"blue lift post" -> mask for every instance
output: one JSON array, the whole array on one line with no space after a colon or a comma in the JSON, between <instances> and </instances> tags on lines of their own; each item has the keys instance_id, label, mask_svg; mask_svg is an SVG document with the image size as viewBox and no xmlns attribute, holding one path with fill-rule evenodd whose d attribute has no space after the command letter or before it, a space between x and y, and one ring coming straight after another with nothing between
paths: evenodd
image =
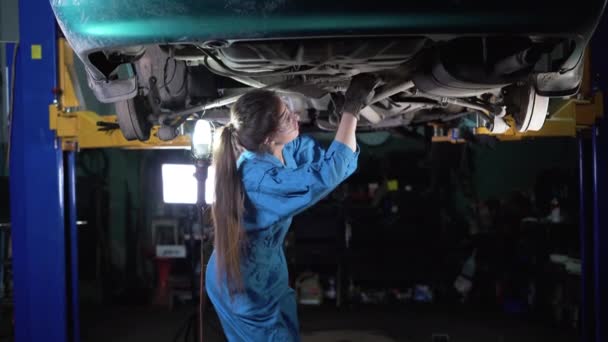
<instances>
[{"instance_id":1,"label":"blue lift post","mask_svg":"<svg viewBox=\"0 0 608 342\"><path fill-rule=\"evenodd\" d=\"M594 261L593 275L595 312L595 326L596 342L608 341L608 294L606 290L608 286L608 165L608 114L604 113L593 135L593 166L594 202L595 214L593 219ZM608 46L605 45L608 38L608 16L604 15L596 33L592 47L592 59L593 72L597 79L597 86L608 96Z\"/></svg>"},{"instance_id":2,"label":"blue lift post","mask_svg":"<svg viewBox=\"0 0 608 342\"><path fill-rule=\"evenodd\" d=\"M608 142L608 115L603 112L603 116L591 130L590 149L581 148L581 152L589 154L588 170L582 168L581 173L583 178L587 175L588 181L582 180L580 184L590 184L591 193L584 194L585 189L581 188L581 198L591 199L591 203L585 206L586 213L581 213L587 220L587 225L591 230L587 243L582 246L592 251L581 252L591 260L583 260L584 275L583 280L583 289L588 291L583 293L583 300L587 302L591 308L586 308L583 304L583 313L588 315L583 320L584 333L584 341L604 342L608 340L608 295L606 291L608 285ZM608 48L605 43L608 38L608 17L604 15L592 40L591 48L593 87L602 90L605 96L608 95ZM585 285L585 281L592 283Z\"/></svg>"},{"instance_id":3,"label":"blue lift post","mask_svg":"<svg viewBox=\"0 0 608 342\"><path fill-rule=\"evenodd\" d=\"M72 151L64 152L66 176L66 188L65 186L67 207L66 216L66 223L65 227L68 231L68 246L68 281L69 296L68 317L69 341L74 342L80 341L80 332L79 317L80 313L79 306L79 284L78 261L78 234L76 204L76 152Z\"/></svg>"},{"instance_id":4,"label":"blue lift post","mask_svg":"<svg viewBox=\"0 0 608 342\"><path fill-rule=\"evenodd\" d=\"M579 150L579 163L580 207L579 211L580 227L580 253L582 270L581 275L581 296L580 329L582 342L602 342L601 319L602 310L599 304L601 278L597 277L599 268L602 263L597 261L601 251L599 240L599 220L601 216L599 209L599 190L598 165L599 141L598 136L599 126L595 125L589 129L579 132L578 142Z\"/></svg>"},{"instance_id":5,"label":"blue lift post","mask_svg":"<svg viewBox=\"0 0 608 342\"><path fill-rule=\"evenodd\" d=\"M56 100L53 91L57 86L57 26L48 0L19 0L20 43L16 61L15 83L10 156L10 192L13 247L15 319L15 340L20 342L39 341L79 341L78 326L77 276L77 264L75 208L75 156L72 151L64 154L54 132L49 129L49 106Z\"/></svg>"},{"instance_id":6,"label":"blue lift post","mask_svg":"<svg viewBox=\"0 0 608 342\"><path fill-rule=\"evenodd\" d=\"M589 268L589 262L590 258L587 255L588 248L587 225L588 220L586 207L588 202L587 193L587 188L588 176L585 172L587 168L586 162L587 152L586 154L585 138L581 132L578 133L579 183L579 231L580 247L581 269L581 301L580 323L581 335L581 342L591 342L588 332L588 324L590 308L592 304L590 300L590 292L588 287L590 283L587 277L587 271Z\"/></svg>"}]
</instances>

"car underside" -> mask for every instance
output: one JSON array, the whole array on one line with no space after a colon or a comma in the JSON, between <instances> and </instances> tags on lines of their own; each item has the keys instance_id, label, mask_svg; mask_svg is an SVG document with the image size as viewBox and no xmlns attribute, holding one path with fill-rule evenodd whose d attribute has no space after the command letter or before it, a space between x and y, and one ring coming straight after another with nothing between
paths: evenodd
<instances>
[{"instance_id":1,"label":"car underside","mask_svg":"<svg viewBox=\"0 0 608 342\"><path fill-rule=\"evenodd\" d=\"M361 111L360 130L376 130L418 126L436 122L449 126L461 125L466 121L478 127L485 127L494 133L502 133L511 126L521 132L541 129L547 115L549 98L575 95L581 82L584 49L600 15L594 13L570 22L573 32L561 32L559 26L529 22L528 27L508 27L508 22L496 30L488 24L477 26L475 34L459 33L463 27L450 29L447 23L441 29L450 34L422 33L402 27L396 35L374 30L337 34L330 30L319 33L311 31L304 35L286 34L240 34L241 38L231 38L231 33L208 35L202 38L131 39L127 42L95 43L74 34L60 3L54 3L56 13L66 35L87 67L89 85L100 101L115 103L119 124L125 137L130 140L148 140L152 126L159 125L158 138L165 140L176 138L181 125L191 118L205 118L222 124L229 120L231 104L251 88L271 89L285 99L298 114L303 128L328 131L336 129L345 91L352 77L365 72L376 75L381 81L371 102ZM603 9L604 1L586 0ZM258 17L260 24L268 22Z\"/></svg>"},{"instance_id":2,"label":"car underside","mask_svg":"<svg viewBox=\"0 0 608 342\"><path fill-rule=\"evenodd\" d=\"M461 38L443 42L436 42L420 37L373 37L364 38L276 40L268 41L216 41L200 44L159 45L142 47L133 58L134 71L137 76L138 90L136 97L116 103L119 122L125 136L129 139L147 140L152 124L166 127L159 136L163 139L173 139L177 133L176 128L193 115L224 122L229 119L229 106L243 93L253 88L271 89L287 99L299 115L301 123L323 130L336 129L344 92L352 76L362 73L373 73L383 80L371 103L362 112L361 129L373 130L416 125L437 121L458 123L459 119L467 117L497 133L507 127L503 119L506 114L513 115L519 131L540 130L547 112L548 98L536 92L533 77L553 72L553 65L561 65L571 54L568 41L548 39L541 41L513 37ZM569 94L576 92L576 86Z\"/></svg>"}]
</instances>

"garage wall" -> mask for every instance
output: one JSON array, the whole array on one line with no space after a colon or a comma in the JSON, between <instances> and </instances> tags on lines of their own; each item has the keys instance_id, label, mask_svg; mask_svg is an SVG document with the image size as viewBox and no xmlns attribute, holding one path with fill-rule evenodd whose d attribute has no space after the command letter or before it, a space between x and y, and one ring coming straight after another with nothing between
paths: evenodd
<instances>
[{"instance_id":1,"label":"garage wall","mask_svg":"<svg viewBox=\"0 0 608 342\"><path fill-rule=\"evenodd\" d=\"M494 148L480 147L475 148L473 182L479 198L483 200L492 197L499 197L506 194L515 189L525 190L533 187L537 180L538 175L544 170L556 168L577 170L578 166L577 161L578 156L576 138L545 138L539 139L511 142L500 142Z\"/></svg>"},{"instance_id":2,"label":"garage wall","mask_svg":"<svg viewBox=\"0 0 608 342\"><path fill-rule=\"evenodd\" d=\"M18 41L19 37L18 26L18 0L2 0L0 3L0 42L14 42Z\"/></svg>"}]
</instances>

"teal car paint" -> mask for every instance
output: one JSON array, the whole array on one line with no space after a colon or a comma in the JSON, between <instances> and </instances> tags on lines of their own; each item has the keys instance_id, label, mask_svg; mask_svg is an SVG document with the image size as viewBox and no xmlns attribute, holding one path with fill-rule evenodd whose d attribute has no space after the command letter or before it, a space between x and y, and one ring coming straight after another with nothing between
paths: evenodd
<instances>
[{"instance_id":1,"label":"teal car paint","mask_svg":"<svg viewBox=\"0 0 608 342\"><path fill-rule=\"evenodd\" d=\"M590 34L605 4L605 0L583 0L573 6L572 2L560 1L475 1L457 0L416 2L383 0L371 1L302 1L276 0L248 1L234 0L218 1L192 0L170 1L148 0L52 0L51 4L67 38L78 52L123 45L203 41L211 39L253 39L287 37L404 34L444 35L471 34L564 34L572 36L584 36Z\"/></svg>"}]
</instances>

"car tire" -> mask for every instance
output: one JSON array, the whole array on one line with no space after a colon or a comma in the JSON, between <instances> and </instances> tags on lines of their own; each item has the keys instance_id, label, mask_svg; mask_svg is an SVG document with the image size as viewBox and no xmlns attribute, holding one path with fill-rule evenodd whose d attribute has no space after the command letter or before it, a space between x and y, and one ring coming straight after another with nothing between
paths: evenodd
<instances>
[{"instance_id":1,"label":"car tire","mask_svg":"<svg viewBox=\"0 0 608 342\"><path fill-rule=\"evenodd\" d=\"M150 134L152 125L147 118L149 112L146 98L139 96L134 97L134 98L122 101L116 102L115 107L117 114L117 120L121 131L126 140L131 141L135 140L146 141L150 138Z\"/></svg>"}]
</instances>

